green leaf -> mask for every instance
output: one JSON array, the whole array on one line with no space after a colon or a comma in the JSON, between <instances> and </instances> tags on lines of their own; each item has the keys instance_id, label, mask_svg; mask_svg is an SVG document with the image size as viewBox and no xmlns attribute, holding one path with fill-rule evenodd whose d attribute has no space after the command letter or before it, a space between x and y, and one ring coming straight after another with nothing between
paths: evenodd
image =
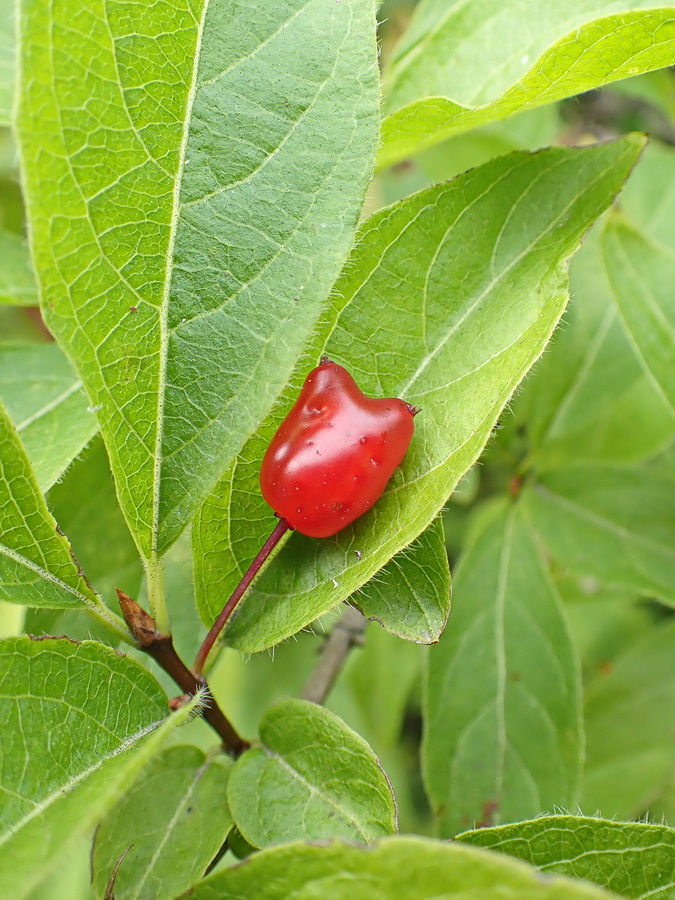
<instances>
[{"instance_id":1,"label":"green leaf","mask_svg":"<svg viewBox=\"0 0 675 900\"><path fill-rule=\"evenodd\" d=\"M603 586L594 579L582 577L567 576L556 580L556 586L564 602L566 618L581 660L585 678L589 679L602 672L639 637L651 631L660 612L654 605L625 590Z\"/></svg>"},{"instance_id":2,"label":"green leaf","mask_svg":"<svg viewBox=\"0 0 675 900\"><path fill-rule=\"evenodd\" d=\"M373 622L366 626L363 643L352 648L344 669L329 695L326 706L346 721L371 744L378 754L399 749L406 713L411 695L421 683L423 651L421 647L398 639Z\"/></svg>"},{"instance_id":3,"label":"green leaf","mask_svg":"<svg viewBox=\"0 0 675 900\"><path fill-rule=\"evenodd\" d=\"M255 896L257 900L284 900L291 896L305 899L320 897L324 900L371 900L385 898L400 900L521 900L607 900L615 896L594 886L559 876L545 877L535 869L499 854L493 854L456 843L451 844L416 837L394 837L380 841L374 848L362 848L340 842L317 846L295 843L254 854L244 864L212 875L196 886L191 896L192 900L233 900Z\"/></svg>"},{"instance_id":4,"label":"green leaf","mask_svg":"<svg viewBox=\"0 0 675 900\"><path fill-rule=\"evenodd\" d=\"M17 235L8 232L0 231L0 303L23 306L36 306L38 302L37 288L31 266L28 248L24 239ZM0 25L0 61L2 58L2 34ZM0 80L2 75L0 70ZM0 93L2 88L0 83Z\"/></svg>"},{"instance_id":5,"label":"green leaf","mask_svg":"<svg viewBox=\"0 0 675 900\"><path fill-rule=\"evenodd\" d=\"M143 666L105 646L92 642L75 643L66 639L33 640L25 636L0 642L0 719L3 723L3 767L0 788L0 852L11 864L0 867L0 896L20 900L58 863L72 841L89 829L119 798L145 764L160 748L166 736L192 713L194 701L166 720L166 697L157 682Z\"/></svg>"},{"instance_id":6,"label":"green leaf","mask_svg":"<svg viewBox=\"0 0 675 900\"><path fill-rule=\"evenodd\" d=\"M118 504L105 448L101 439L97 437L86 451L73 465L62 481L51 489L48 500L51 509L72 544L76 557L99 594L114 608L118 608L115 588L119 586L132 596L137 597L143 581L142 565ZM174 582L170 580L172 598L175 593Z\"/></svg>"},{"instance_id":7,"label":"green leaf","mask_svg":"<svg viewBox=\"0 0 675 900\"><path fill-rule=\"evenodd\" d=\"M46 7L41 0L26 0L21 13L22 54L18 128L34 259L47 322L77 367L99 416L124 513L145 557L167 549L281 391L349 249L374 161L379 96L373 0L271 0L265 4L174 0L168 6L97 0L84 8L79 0Z\"/></svg>"},{"instance_id":8,"label":"green leaf","mask_svg":"<svg viewBox=\"0 0 675 900\"><path fill-rule=\"evenodd\" d=\"M458 841L494 850L524 860L547 872L553 872L596 883L625 897L654 900L671 900L675 895L675 831L666 827L641 823L624 823L574 816L550 816L526 822L467 832L458 836Z\"/></svg>"},{"instance_id":9,"label":"green leaf","mask_svg":"<svg viewBox=\"0 0 675 900\"><path fill-rule=\"evenodd\" d=\"M675 414L675 304L672 288L675 278L675 247L669 248L653 244L617 216L612 216L603 235L606 267L619 310L644 366L660 389Z\"/></svg>"},{"instance_id":10,"label":"green leaf","mask_svg":"<svg viewBox=\"0 0 675 900\"><path fill-rule=\"evenodd\" d=\"M675 249L675 195L664 187L672 182L675 177L675 149L661 144L656 141L651 141L646 148L644 154L621 195L620 209L640 232L652 241L664 244ZM672 77L669 71L662 73L668 78Z\"/></svg>"},{"instance_id":11,"label":"green leaf","mask_svg":"<svg viewBox=\"0 0 675 900\"><path fill-rule=\"evenodd\" d=\"M156 900L171 900L184 892L201 877L221 847L232 824L226 800L228 766L223 757L208 757L196 747L178 746L167 749L150 761L125 797L109 812L96 833L92 861L94 893L96 897L103 898L112 871L121 854L132 845L119 870L115 882L115 900L135 900L149 896Z\"/></svg>"},{"instance_id":12,"label":"green leaf","mask_svg":"<svg viewBox=\"0 0 675 900\"><path fill-rule=\"evenodd\" d=\"M568 808L577 802L583 754L579 665L567 630L561 603L527 524L518 507L510 507L469 548L456 573L452 620L438 646L430 649L425 702L425 731L423 749L424 778L443 836L450 837L465 828L527 818L559 806Z\"/></svg>"},{"instance_id":13,"label":"green leaf","mask_svg":"<svg viewBox=\"0 0 675 900\"><path fill-rule=\"evenodd\" d=\"M557 331L548 350L514 402L515 418L527 424L528 453L525 467L541 471L580 462L603 462L633 464L654 456L671 441L675 432L675 418L660 392L645 373L620 321L605 268L599 230L594 228L573 262L570 273L571 301L565 313L565 327Z\"/></svg>"},{"instance_id":14,"label":"green leaf","mask_svg":"<svg viewBox=\"0 0 675 900\"><path fill-rule=\"evenodd\" d=\"M319 541L294 534L255 583L226 634L230 644L254 652L285 639L352 594L430 524L461 477L478 457L504 404L545 345L566 303L566 264L583 234L622 184L640 149L637 138L588 150L557 149L534 155L518 153L495 160L450 182L429 189L374 215L362 228L355 249L332 295L332 302L281 401L205 505L194 527L197 600L204 621L212 620L273 527L273 519L259 493L258 470L266 446L290 406L309 369L324 352L348 368L367 395L401 397L422 407L410 451L380 500L371 511L331 540ZM396 628L406 630L407 609L402 606Z\"/></svg>"},{"instance_id":15,"label":"green leaf","mask_svg":"<svg viewBox=\"0 0 675 900\"><path fill-rule=\"evenodd\" d=\"M446 624L450 610L450 575L442 521L439 516L409 547L397 554L351 598L366 617L377 620L393 634L404 639L427 643L433 643L439 639Z\"/></svg>"},{"instance_id":16,"label":"green leaf","mask_svg":"<svg viewBox=\"0 0 675 900\"><path fill-rule=\"evenodd\" d=\"M14 39L14 3L6 1L0 5L0 126L10 125L14 90L14 70L15 66Z\"/></svg>"},{"instance_id":17,"label":"green leaf","mask_svg":"<svg viewBox=\"0 0 675 900\"><path fill-rule=\"evenodd\" d=\"M246 840L257 848L290 839L322 840L341 837L367 842L396 831L396 809L390 786L372 751L363 739L349 728L334 714L315 704L297 700L287 700L273 707L262 721L260 730L261 746L246 751L233 766L228 787L228 797L234 822Z\"/></svg>"},{"instance_id":18,"label":"green leaf","mask_svg":"<svg viewBox=\"0 0 675 900\"><path fill-rule=\"evenodd\" d=\"M86 607L93 613L112 622L113 618L84 580L71 554L70 545L66 537L58 531L58 526L48 510L18 436L1 406L0 408L0 599L25 605L60 608L75 607Z\"/></svg>"},{"instance_id":19,"label":"green leaf","mask_svg":"<svg viewBox=\"0 0 675 900\"><path fill-rule=\"evenodd\" d=\"M580 465L558 468L542 475L541 480L526 489L523 498L536 528L552 557L576 573L592 576L605 583L624 587L640 593L652 594L671 604L675 604L675 511L672 501L674 486L673 480L646 469L601 465Z\"/></svg>"},{"instance_id":20,"label":"green leaf","mask_svg":"<svg viewBox=\"0 0 675 900\"><path fill-rule=\"evenodd\" d=\"M675 22L672 7L654 8L650 0L637 0L627 12L623 2L599 3L593 8L581 0L552 6L545 0L517 0L504 4L448 4L441 0L420 4L415 25L408 29L385 80L388 116L383 122L378 164L383 167L448 138L452 134L593 89L622 78L671 65L675 51Z\"/></svg>"},{"instance_id":21,"label":"green leaf","mask_svg":"<svg viewBox=\"0 0 675 900\"><path fill-rule=\"evenodd\" d=\"M56 344L34 343L0 345L0 398L15 426L33 466L40 489L46 491L59 480L67 468L98 431L98 422L90 407L81 382Z\"/></svg>"},{"instance_id":22,"label":"green leaf","mask_svg":"<svg viewBox=\"0 0 675 900\"><path fill-rule=\"evenodd\" d=\"M640 640L596 677L587 687L585 713L587 739L585 776L581 807L588 812L600 811L606 817L633 818L643 815L649 806L672 781L675 761L675 737L669 723L675 720L675 624L671 623L657 628Z\"/></svg>"}]
</instances>

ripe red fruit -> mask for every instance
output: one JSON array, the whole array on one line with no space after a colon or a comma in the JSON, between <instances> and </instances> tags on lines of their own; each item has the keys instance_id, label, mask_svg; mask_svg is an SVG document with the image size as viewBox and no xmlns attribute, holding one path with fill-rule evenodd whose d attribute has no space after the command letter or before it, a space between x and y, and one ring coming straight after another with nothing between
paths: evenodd
<instances>
[{"instance_id":1,"label":"ripe red fruit","mask_svg":"<svg viewBox=\"0 0 675 900\"><path fill-rule=\"evenodd\" d=\"M404 457L413 436L415 408L400 399L376 399L365 396L346 369L324 358L320 365L309 373L299 396L270 443L261 465L260 480L262 494L267 503L297 531L310 537L327 537L336 533L367 511L378 500L392 474Z\"/></svg>"}]
</instances>

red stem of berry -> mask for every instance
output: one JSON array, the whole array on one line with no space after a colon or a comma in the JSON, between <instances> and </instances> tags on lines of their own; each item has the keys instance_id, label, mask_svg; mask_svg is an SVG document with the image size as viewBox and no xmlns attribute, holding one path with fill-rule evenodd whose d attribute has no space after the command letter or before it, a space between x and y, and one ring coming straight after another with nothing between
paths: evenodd
<instances>
[{"instance_id":1,"label":"red stem of berry","mask_svg":"<svg viewBox=\"0 0 675 900\"><path fill-rule=\"evenodd\" d=\"M257 573L281 538L291 526L284 518L280 518L273 531L265 542L220 613L206 637L197 654L192 670L195 676L200 677L202 673L206 660L213 646L239 601Z\"/></svg>"}]
</instances>

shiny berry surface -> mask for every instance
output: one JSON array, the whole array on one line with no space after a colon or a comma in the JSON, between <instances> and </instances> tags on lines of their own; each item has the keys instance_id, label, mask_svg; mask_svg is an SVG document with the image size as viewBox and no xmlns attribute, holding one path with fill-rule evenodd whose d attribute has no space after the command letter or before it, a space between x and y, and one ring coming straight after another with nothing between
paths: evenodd
<instances>
[{"instance_id":1,"label":"shiny berry surface","mask_svg":"<svg viewBox=\"0 0 675 900\"><path fill-rule=\"evenodd\" d=\"M263 460L260 476L261 491L266 502L296 530L310 537L327 537L336 533L367 511L380 497L391 475L403 459L413 436L415 408L399 399L376 399L365 396L346 369L328 360L324 360L307 377L299 396L270 443Z\"/></svg>"}]
</instances>

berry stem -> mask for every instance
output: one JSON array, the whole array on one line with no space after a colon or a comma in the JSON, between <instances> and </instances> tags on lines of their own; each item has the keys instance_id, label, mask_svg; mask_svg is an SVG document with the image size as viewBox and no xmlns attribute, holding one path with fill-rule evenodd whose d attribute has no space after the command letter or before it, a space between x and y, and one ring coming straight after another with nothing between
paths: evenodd
<instances>
[{"instance_id":1,"label":"berry stem","mask_svg":"<svg viewBox=\"0 0 675 900\"><path fill-rule=\"evenodd\" d=\"M207 635L196 656L192 670L193 674L200 678L208 656L212 648L236 606L257 573L281 538L291 527L285 519L280 517L278 522L273 531L263 545L227 602Z\"/></svg>"}]
</instances>

